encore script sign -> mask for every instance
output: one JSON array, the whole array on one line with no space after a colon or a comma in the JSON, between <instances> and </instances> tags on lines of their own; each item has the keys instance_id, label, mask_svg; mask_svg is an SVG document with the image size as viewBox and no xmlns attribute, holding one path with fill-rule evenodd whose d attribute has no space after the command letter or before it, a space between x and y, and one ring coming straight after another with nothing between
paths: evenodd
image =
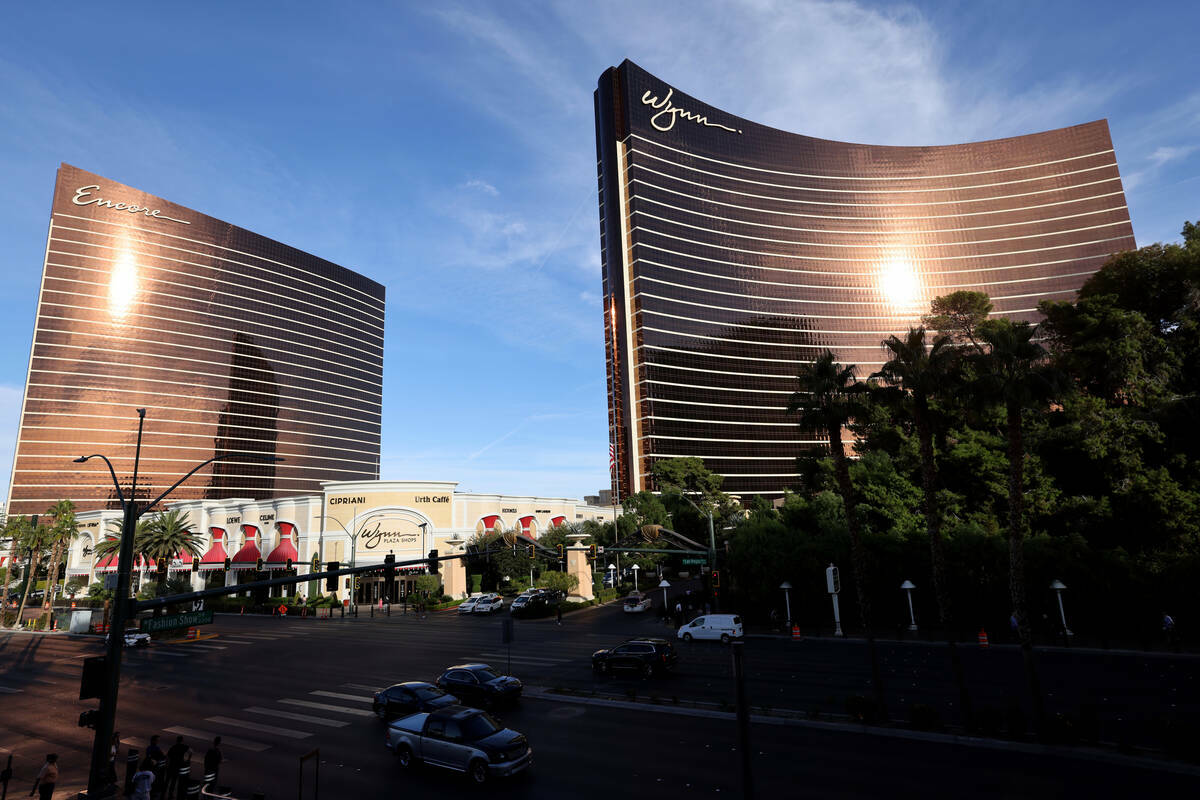
<instances>
[{"instance_id":1,"label":"encore script sign","mask_svg":"<svg viewBox=\"0 0 1200 800\"><path fill-rule=\"evenodd\" d=\"M130 213L139 213L151 218L176 222L182 224L190 224L190 222L165 216L158 210L127 203L104 199L98 196L92 197L92 190L100 190L100 185L88 185L76 189L72 202L77 205L83 206L94 204L98 207L105 207Z\"/></svg>"},{"instance_id":2,"label":"encore script sign","mask_svg":"<svg viewBox=\"0 0 1200 800\"><path fill-rule=\"evenodd\" d=\"M707 127L714 127L738 134L743 134L741 130L711 122L705 116L692 112L687 111L671 103L673 89L669 88L667 94L661 100L649 90L644 93L641 99L642 104L649 106L657 112L650 119L653 128L665 132L673 128L677 119L682 118Z\"/></svg>"}]
</instances>

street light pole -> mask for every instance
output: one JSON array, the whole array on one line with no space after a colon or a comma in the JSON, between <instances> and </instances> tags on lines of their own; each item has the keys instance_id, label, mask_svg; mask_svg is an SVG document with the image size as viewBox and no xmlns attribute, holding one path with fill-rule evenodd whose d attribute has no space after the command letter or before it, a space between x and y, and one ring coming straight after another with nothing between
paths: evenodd
<instances>
[{"instance_id":1,"label":"street light pole","mask_svg":"<svg viewBox=\"0 0 1200 800\"><path fill-rule=\"evenodd\" d=\"M912 590L917 587L909 580L905 580L901 585L901 589L906 591L910 616L910 624L908 630L914 632L919 629L915 621L915 617L912 599Z\"/></svg>"},{"instance_id":2,"label":"street light pole","mask_svg":"<svg viewBox=\"0 0 1200 800\"><path fill-rule=\"evenodd\" d=\"M789 632L792 628L792 617L790 609L790 590L792 586L789 581L785 581L778 587L785 592L786 622L786 627Z\"/></svg>"},{"instance_id":3,"label":"street light pole","mask_svg":"<svg viewBox=\"0 0 1200 800\"><path fill-rule=\"evenodd\" d=\"M134 554L134 535L138 519L148 510L153 508L185 481L205 466L216 461L235 457L267 460L271 462L283 461L278 456L252 453L229 453L219 454L199 464L154 499L144 504L137 503L136 497L141 445L144 426L145 408L138 408L139 423L129 497L124 495L110 460L101 453L75 458L74 463L85 463L93 458L100 458L107 465L123 511L121 536L118 554L117 582L109 627L105 663L104 687L101 693L88 782L87 798L111 797L116 789L108 781L108 766L118 697L125 624L135 612L135 602L129 597Z\"/></svg>"},{"instance_id":4,"label":"street light pole","mask_svg":"<svg viewBox=\"0 0 1200 800\"><path fill-rule=\"evenodd\" d=\"M1066 620L1062 597L1062 592L1068 587L1059 580L1055 578L1050 585L1056 591L1057 595L1058 604L1060 611L1060 616L1065 637L1069 637L1073 636L1073 632L1068 628Z\"/></svg>"}]
</instances>

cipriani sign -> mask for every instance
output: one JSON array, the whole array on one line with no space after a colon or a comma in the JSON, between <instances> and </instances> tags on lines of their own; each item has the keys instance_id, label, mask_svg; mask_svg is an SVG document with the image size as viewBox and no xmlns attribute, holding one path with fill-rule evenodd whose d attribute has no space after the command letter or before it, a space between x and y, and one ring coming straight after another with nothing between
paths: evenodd
<instances>
[{"instance_id":1,"label":"cipriani sign","mask_svg":"<svg viewBox=\"0 0 1200 800\"><path fill-rule=\"evenodd\" d=\"M98 207L104 207L135 214L143 214L147 217L184 224L190 224L190 222L165 216L157 209L153 209L123 202L117 202L97 196L93 196L93 191L99 189L100 185L89 185L76 188L72 202L77 205L84 206L94 204Z\"/></svg>"},{"instance_id":2,"label":"cipriani sign","mask_svg":"<svg viewBox=\"0 0 1200 800\"><path fill-rule=\"evenodd\" d=\"M708 121L706 116L687 111L674 105L671 101L673 89L668 87L668 92L661 100L649 90L642 95L641 102L657 112L649 118L654 129L665 132L673 128L677 119L681 118L708 127L713 127L739 134L743 134L741 130Z\"/></svg>"}]
</instances>

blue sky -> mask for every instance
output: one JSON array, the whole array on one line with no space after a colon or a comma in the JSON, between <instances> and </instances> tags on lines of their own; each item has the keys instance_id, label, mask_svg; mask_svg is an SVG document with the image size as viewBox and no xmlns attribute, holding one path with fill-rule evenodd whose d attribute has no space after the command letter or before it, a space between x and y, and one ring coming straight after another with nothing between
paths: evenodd
<instances>
[{"instance_id":1,"label":"blue sky","mask_svg":"<svg viewBox=\"0 0 1200 800\"><path fill-rule=\"evenodd\" d=\"M0 258L5 279L0 305L0 476L12 461L55 171L61 160L140 188L360 271L388 286L382 477L457 480L465 490L579 496L609 485L592 94L601 71L627 57L680 89L738 115L798 133L839 140L898 145L942 144L1010 136L1108 117L1139 245L1177 239L1183 220L1200 218L1200 55L1194 41L1200 3L1041 2L892 4L790 0L520 3L6 3L0 13Z\"/></svg>"}]
</instances>

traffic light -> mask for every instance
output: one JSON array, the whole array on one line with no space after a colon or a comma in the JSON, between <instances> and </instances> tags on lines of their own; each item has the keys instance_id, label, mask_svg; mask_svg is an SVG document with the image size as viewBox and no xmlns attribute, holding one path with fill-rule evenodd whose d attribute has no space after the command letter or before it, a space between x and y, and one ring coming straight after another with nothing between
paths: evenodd
<instances>
[{"instance_id":1,"label":"traffic light","mask_svg":"<svg viewBox=\"0 0 1200 800\"><path fill-rule=\"evenodd\" d=\"M556 545L557 552L559 560L562 560L564 556L564 544L560 543Z\"/></svg>"},{"instance_id":2,"label":"traffic light","mask_svg":"<svg viewBox=\"0 0 1200 800\"><path fill-rule=\"evenodd\" d=\"M82 728L90 728L95 729L99 718L99 709L92 709L80 713L78 720L78 726Z\"/></svg>"},{"instance_id":3,"label":"traffic light","mask_svg":"<svg viewBox=\"0 0 1200 800\"><path fill-rule=\"evenodd\" d=\"M396 556L392 553L388 553L385 557L385 570L384 574L385 582L385 592L390 601L395 583L396 570L394 565Z\"/></svg>"},{"instance_id":4,"label":"traffic light","mask_svg":"<svg viewBox=\"0 0 1200 800\"><path fill-rule=\"evenodd\" d=\"M193 557L191 567L191 572L195 573L199 571L200 560L199 557Z\"/></svg>"},{"instance_id":5,"label":"traffic light","mask_svg":"<svg viewBox=\"0 0 1200 800\"><path fill-rule=\"evenodd\" d=\"M293 568L293 560L289 558L286 561L286 565L285 565L287 570L292 570Z\"/></svg>"},{"instance_id":6,"label":"traffic light","mask_svg":"<svg viewBox=\"0 0 1200 800\"><path fill-rule=\"evenodd\" d=\"M433 549L429 551L428 560L428 570L430 574L439 574L438 549Z\"/></svg>"},{"instance_id":7,"label":"traffic light","mask_svg":"<svg viewBox=\"0 0 1200 800\"><path fill-rule=\"evenodd\" d=\"M262 571L264 567L264 559L260 556L256 562L256 571Z\"/></svg>"},{"instance_id":8,"label":"traffic light","mask_svg":"<svg viewBox=\"0 0 1200 800\"><path fill-rule=\"evenodd\" d=\"M590 544L588 551L588 555L587 557L589 561L595 561L597 557L597 544Z\"/></svg>"},{"instance_id":9,"label":"traffic light","mask_svg":"<svg viewBox=\"0 0 1200 800\"><path fill-rule=\"evenodd\" d=\"M231 559L227 556L224 561L223 570L228 572L231 568Z\"/></svg>"},{"instance_id":10,"label":"traffic light","mask_svg":"<svg viewBox=\"0 0 1200 800\"><path fill-rule=\"evenodd\" d=\"M535 560L535 546L531 544L528 549L528 556L530 560Z\"/></svg>"},{"instance_id":11,"label":"traffic light","mask_svg":"<svg viewBox=\"0 0 1200 800\"><path fill-rule=\"evenodd\" d=\"M326 578L326 591L331 592L337 591L337 576L331 575ZM340 562L336 561L330 561L327 566L327 571L334 572L340 568Z\"/></svg>"},{"instance_id":12,"label":"traffic light","mask_svg":"<svg viewBox=\"0 0 1200 800\"><path fill-rule=\"evenodd\" d=\"M720 588L720 570L714 570L711 572L712 588Z\"/></svg>"}]
</instances>

